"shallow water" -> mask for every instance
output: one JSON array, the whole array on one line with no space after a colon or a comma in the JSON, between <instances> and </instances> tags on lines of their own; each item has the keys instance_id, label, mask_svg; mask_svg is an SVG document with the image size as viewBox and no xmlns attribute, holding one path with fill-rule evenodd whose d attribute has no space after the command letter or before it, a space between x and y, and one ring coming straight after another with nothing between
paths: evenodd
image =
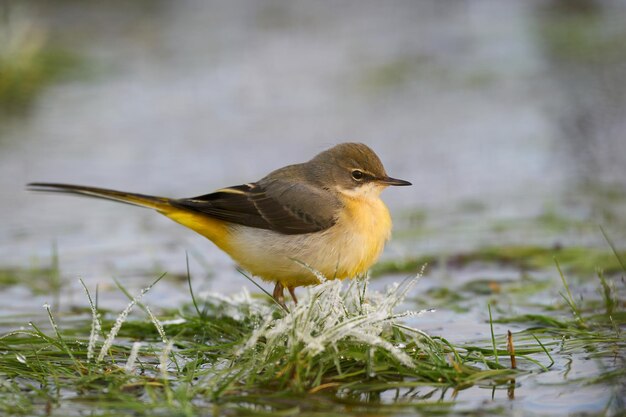
<instances>
[{"instance_id":1,"label":"shallow water","mask_svg":"<svg viewBox=\"0 0 626 417\"><path fill-rule=\"evenodd\" d=\"M230 260L207 241L150 212L109 202L26 193L23 184L34 180L94 185L175 197L199 195L221 187L256 180L278 166L304 160L340 141L362 141L376 149L391 176L412 180L414 186L384 192L396 222L396 237L383 256L389 260L427 252L444 255L487 245L523 244L605 246L593 224L611 224L611 235L619 246L626 242L624 211L626 205L625 94L626 50L613 40L622 36L626 8L619 2L592 2L589 11L559 9L560 2L395 2L392 8L375 2L347 1L329 5L310 3L169 2L112 3L57 2L53 5L25 2L11 6L25 19L46 28L52 43L75 53L87 63L86 75L58 83L44 91L27 114L2 116L0 134L0 267L47 267L56 248L65 285L60 305L84 304L78 276L90 285L113 290L112 275L137 290L164 271L176 276L185 272L185 255L188 251L198 291L237 292L242 286L257 291L235 271ZM484 317L440 310L421 326L459 342L484 335ZM1 290L1 315L33 314L51 295L37 295L20 285ZM523 397L526 411L559 415L599 409L598 403L567 400L547 406L539 396ZM152 304L173 308L189 298L184 283L176 279L158 284L149 296ZM585 229L549 229L531 220L549 214L588 225ZM588 49L574 50L554 28L581 36ZM434 277L461 282L466 271L442 271ZM516 278L507 269L479 274ZM472 397L479 387L460 395ZM379 280L381 286L396 278Z\"/></svg>"},{"instance_id":2,"label":"shallow water","mask_svg":"<svg viewBox=\"0 0 626 417\"><path fill-rule=\"evenodd\" d=\"M384 194L402 231L402 215L417 209L439 219L440 235L419 241L416 250L430 247L475 246L478 241L495 238L484 226L485 219L512 220L536 216L550 209L581 220L602 221L603 210L579 186L592 181L624 192L623 152L615 152L623 140L614 134L622 121L608 117L588 140L598 143L591 159L561 127L563 119L585 112L569 102L567 92L581 96L574 86L564 92L560 68L538 30L547 16L541 5L482 1L470 5L404 2L389 8L345 2L337 11L322 6L273 4L250 6L189 2L175 6L146 2L152 7L63 4L14 8L47 28L53 41L87 60L89 75L48 88L26 116L3 120L0 138L0 264L48 263L52 242L57 242L65 274L85 276L153 267L182 271L184 250L194 250L220 271L231 262L203 239L147 211L101 202L25 193L24 184L30 181L52 181L87 184L176 197L202 194L222 186L256 180L279 165L306 160L331 144L346 140L365 141L379 153L391 175L412 180L414 187L388 190ZM480 208L471 233L447 235L448 225L463 221L463 207ZM624 10L617 4L607 4L607 25ZM613 100L610 114L618 114L626 108ZM580 79L590 85L595 79L583 72ZM403 254L403 248L389 248L391 254ZM620 60L606 68L618 72ZM607 81L599 75L596 84Z\"/></svg>"}]
</instances>

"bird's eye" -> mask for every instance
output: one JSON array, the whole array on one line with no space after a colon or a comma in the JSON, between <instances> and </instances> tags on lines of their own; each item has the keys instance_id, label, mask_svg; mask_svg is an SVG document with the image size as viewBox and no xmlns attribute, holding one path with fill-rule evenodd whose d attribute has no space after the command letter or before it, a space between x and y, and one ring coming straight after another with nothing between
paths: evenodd
<instances>
[{"instance_id":1,"label":"bird's eye","mask_svg":"<svg viewBox=\"0 0 626 417\"><path fill-rule=\"evenodd\" d=\"M363 172L359 170L353 170L351 174L353 178L353 179L357 180L361 180L364 176Z\"/></svg>"}]
</instances>

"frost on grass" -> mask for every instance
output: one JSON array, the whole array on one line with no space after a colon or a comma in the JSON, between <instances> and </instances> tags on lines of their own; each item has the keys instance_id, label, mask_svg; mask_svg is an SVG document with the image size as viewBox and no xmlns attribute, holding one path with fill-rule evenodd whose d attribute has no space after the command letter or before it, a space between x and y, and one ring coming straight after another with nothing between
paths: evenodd
<instances>
[{"instance_id":1,"label":"frost on grass","mask_svg":"<svg viewBox=\"0 0 626 417\"><path fill-rule=\"evenodd\" d=\"M92 316L91 328L88 346L87 357L88 361L91 361L94 355L95 348L101 331L102 325L101 326L100 316L95 305L87 288L85 284L82 279L78 279L83 288L87 296Z\"/></svg>"},{"instance_id":2,"label":"frost on grass","mask_svg":"<svg viewBox=\"0 0 626 417\"><path fill-rule=\"evenodd\" d=\"M126 372L131 372L134 370L138 355L139 349L141 348L142 344L141 342L134 342L131 349L130 353L125 366L124 368Z\"/></svg>"},{"instance_id":3,"label":"frost on grass","mask_svg":"<svg viewBox=\"0 0 626 417\"><path fill-rule=\"evenodd\" d=\"M97 358L98 362L102 361L111 347L117 335L123 324L134 307L142 298L163 276L163 275L157 279L157 280L147 287L141 290L139 294L132 298L128 305L118 316L106 339L105 339ZM160 334L163 329L158 322L158 321L154 322ZM161 335L163 338L164 334Z\"/></svg>"},{"instance_id":4,"label":"frost on grass","mask_svg":"<svg viewBox=\"0 0 626 417\"><path fill-rule=\"evenodd\" d=\"M239 350L237 355L251 357L256 364L262 364L274 358L278 349L288 355L296 353L298 357L311 359L328 350L339 354L338 345L344 342L355 342L361 344L364 351L379 349L385 351L403 365L409 367L414 366L413 359L402 349L402 345L392 343L389 336L394 326L396 331L411 330L412 335L426 336L419 331L398 325L401 318L422 313L413 311L394 312L417 282L421 274L398 284L394 284L383 294L367 290L368 280L353 280L347 287L342 280L329 280L308 288L308 294L289 312L278 318L268 316L253 333L246 343Z\"/></svg>"},{"instance_id":5,"label":"frost on grass","mask_svg":"<svg viewBox=\"0 0 626 417\"><path fill-rule=\"evenodd\" d=\"M252 298L248 290L244 287L242 292L229 296L216 292L205 292L200 295L201 298L215 302L220 305L220 315L230 317L238 321L253 317L267 317L272 315L273 307L264 303L260 303L256 300Z\"/></svg>"},{"instance_id":6,"label":"frost on grass","mask_svg":"<svg viewBox=\"0 0 626 417\"><path fill-rule=\"evenodd\" d=\"M161 338L163 342L163 343L167 344L169 341L166 335L164 330L163 325L153 313L148 306L145 306L145 309L150 318L151 321L155 327Z\"/></svg>"}]
</instances>

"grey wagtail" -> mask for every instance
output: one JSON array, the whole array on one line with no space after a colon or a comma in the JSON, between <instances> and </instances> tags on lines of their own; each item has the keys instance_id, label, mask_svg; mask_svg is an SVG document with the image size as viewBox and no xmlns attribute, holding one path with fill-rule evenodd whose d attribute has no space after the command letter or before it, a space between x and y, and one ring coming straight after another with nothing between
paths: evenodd
<instances>
[{"instance_id":1,"label":"grey wagtail","mask_svg":"<svg viewBox=\"0 0 626 417\"><path fill-rule=\"evenodd\" d=\"M220 189L212 193L191 198L173 199L85 186L53 183L28 183L30 190L70 193L112 200L153 209L209 239L242 267L263 280L275 282L273 297L284 307L284 288L288 289L293 299L297 303L294 288L319 283L314 270L331 279L351 278L364 273L377 259L390 235L392 223L388 209L379 196L382 190L388 186L408 186L410 182L389 177L377 155L368 146L358 143L343 143L320 153L308 162L291 165L275 170L259 181Z\"/></svg>"}]
</instances>

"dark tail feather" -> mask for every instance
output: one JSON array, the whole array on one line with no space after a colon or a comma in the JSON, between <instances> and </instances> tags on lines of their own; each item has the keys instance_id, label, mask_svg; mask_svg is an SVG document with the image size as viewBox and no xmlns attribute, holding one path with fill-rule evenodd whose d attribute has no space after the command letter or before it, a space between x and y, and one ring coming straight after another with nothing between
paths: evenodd
<instances>
[{"instance_id":1,"label":"dark tail feather","mask_svg":"<svg viewBox=\"0 0 626 417\"><path fill-rule=\"evenodd\" d=\"M72 194L91 197L106 199L143 207L150 208L161 211L171 207L169 203L170 199L159 197L100 188L87 186L53 183L30 183L26 187L32 191L39 191L59 193Z\"/></svg>"}]
</instances>

